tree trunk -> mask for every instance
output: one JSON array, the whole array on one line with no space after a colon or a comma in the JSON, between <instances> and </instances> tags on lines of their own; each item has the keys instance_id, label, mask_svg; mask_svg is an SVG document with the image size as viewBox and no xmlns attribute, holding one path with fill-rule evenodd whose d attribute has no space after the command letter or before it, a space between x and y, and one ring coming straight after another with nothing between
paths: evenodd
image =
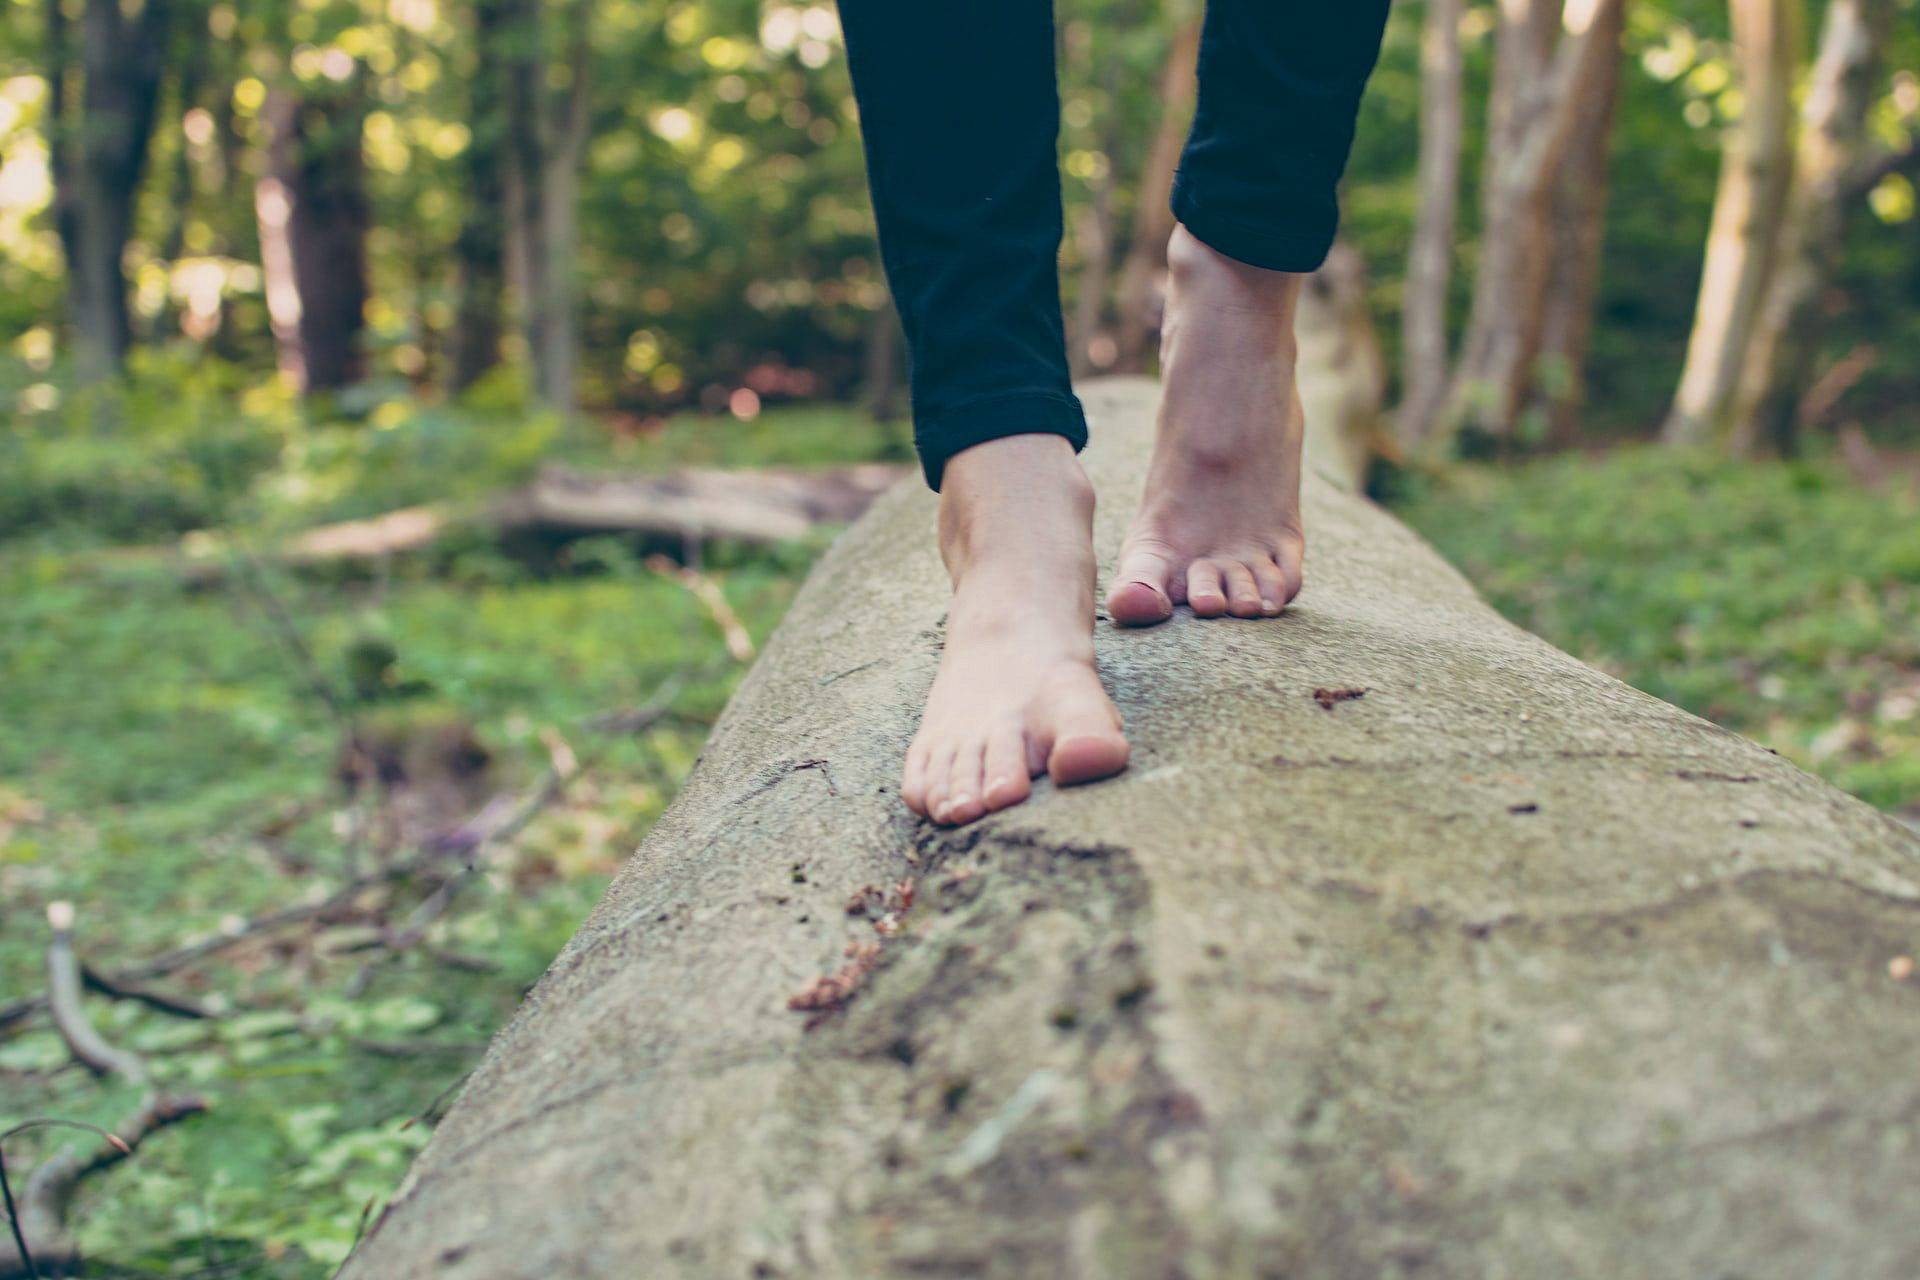
<instances>
[{"instance_id":1,"label":"tree trunk","mask_svg":"<svg viewBox=\"0 0 1920 1280\"><path fill-rule=\"evenodd\" d=\"M52 148L51 165L57 186L54 217L67 256L70 317L75 329L77 364L83 380L115 376L124 364L131 337L123 259L132 232L135 197L146 166L157 105L171 0L149 0L131 16L116 0L86 0L82 21L80 61L83 79L76 93L69 81L72 56L65 19L55 0L48 0Z\"/></svg>"},{"instance_id":2,"label":"tree trunk","mask_svg":"<svg viewBox=\"0 0 1920 1280\"><path fill-rule=\"evenodd\" d=\"M1181 29L1170 50L1160 86L1161 120L1137 185L1133 225L1117 291L1118 331L1116 369L1136 372L1149 368L1155 354L1164 289L1167 245L1176 224L1170 207L1172 185L1192 112L1201 21L1196 17Z\"/></svg>"},{"instance_id":3,"label":"tree trunk","mask_svg":"<svg viewBox=\"0 0 1920 1280\"><path fill-rule=\"evenodd\" d=\"M1571 0L1564 8L1551 0L1515 0L1503 6L1495 90L1491 103L1481 254L1467 334L1449 396L1448 427L1470 427L1499 440L1513 437L1533 386L1542 342L1553 242L1550 216L1554 186L1570 141L1611 60L1618 56L1618 11L1625 0Z\"/></svg>"},{"instance_id":4,"label":"tree trunk","mask_svg":"<svg viewBox=\"0 0 1920 1280\"><path fill-rule=\"evenodd\" d=\"M1819 50L1802 108L1792 183L1778 237L1778 263L1755 321L1736 395L1729 442L1742 453L1764 445L1784 454L1794 450L1798 407L1811 383L1819 352L1820 302L1841 255L1847 214L1854 198L1879 60L1878 49L1891 23L1888 0L1831 0L1826 12Z\"/></svg>"},{"instance_id":5,"label":"tree trunk","mask_svg":"<svg viewBox=\"0 0 1920 1280\"><path fill-rule=\"evenodd\" d=\"M588 132L589 4L576 0L568 13L574 28L568 51L569 83L558 92L549 89L541 0L502 0L508 56L506 81L508 229L513 242L509 255L519 296L522 326L539 398L550 407L570 413L576 402L577 332L573 281L578 171Z\"/></svg>"},{"instance_id":6,"label":"tree trunk","mask_svg":"<svg viewBox=\"0 0 1920 1280\"><path fill-rule=\"evenodd\" d=\"M1920 1023L1910 984L1887 978L1888 958L1910 953L1920 896L1920 837L1752 744L1602 675L1504 621L1425 545L1371 503L1309 479L1314 573L1290 618L1264 625L1172 624L1140 635L1101 628L1096 641L1134 742L1134 767L1112 782L1036 793L1024 806L956 831L911 820L895 793L900 760L937 662L949 590L930 535L933 499L913 480L886 497L825 557L721 720L685 789L505 1031L343 1273L344 1280L770 1276L1253 1277L1841 1276L1896 1280L1919 1253L1920 1142L1908 1141ZM1098 427L1086 460L1103 496L1138 491L1150 450L1155 387L1133 378L1083 388ZM1131 504L1101 503L1097 544L1114 555Z\"/></svg>"},{"instance_id":7,"label":"tree trunk","mask_svg":"<svg viewBox=\"0 0 1920 1280\"><path fill-rule=\"evenodd\" d=\"M281 369L305 395L338 389L359 380L365 373L360 341L368 292L365 240L372 219L364 187L361 136L364 107L354 89L306 98L289 89L272 90L262 116L268 140L263 174L255 189L265 291Z\"/></svg>"},{"instance_id":8,"label":"tree trunk","mask_svg":"<svg viewBox=\"0 0 1920 1280\"><path fill-rule=\"evenodd\" d=\"M1606 26L1595 34L1613 53L1599 64L1589 95L1572 128L1550 198L1549 264L1540 342L1530 407L1544 422L1550 435L1566 440L1574 431L1585 399L1585 372L1604 237L1610 149L1620 85L1625 6L1609 8L1597 19Z\"/></svg>"},{"instance_id":9,"label":"tree trunk","mask_svg":"<svg viewBox=\"0 0 1920 1280\"><path fill-rule=\"evenodd\" d=\"M1418 169L1419 207L1408 257L1402 318L1404 383L1397 430L1401 443L1416 449L1431 433L1444 405L1449 365L1447 314L1458 207L1463 129L1463 60L1459 28L1465 7L1464 0L1428 0L1421 49L1421 106Z\"/></svg>"},{"instance_id":10,"label":"tree trunk","mask_svg":"<svg viewBox=\"0 0 1920 1280\"><path fill-rule=\"evenodd\" d=\"M451 339L450 389L457 393L469 387L497 364L502 327L507 187L505 180L507 121L505 4L500 0L476 0L474 7L475 63L469 98L470 139L465 162L469 204L457 243L459 301Z\"/></svg>"},{"instance_id":11,"label":"tree trunk","mask_svg":"<svg viewBox=\"0 0 1920 1280\"><path fill-rule=\"evenodd\" d=\"M1697 304L1681 379L1662 434L1669 443L1697 444L1729 438L1739 377L1777 261L1780 232L1793 174L1793 83L1798 63L1800 6L1796 0L1730 0L1734 45L1744 99L1743 115L1728 134L1710 227Z\"/></svg>"}]
</instances>

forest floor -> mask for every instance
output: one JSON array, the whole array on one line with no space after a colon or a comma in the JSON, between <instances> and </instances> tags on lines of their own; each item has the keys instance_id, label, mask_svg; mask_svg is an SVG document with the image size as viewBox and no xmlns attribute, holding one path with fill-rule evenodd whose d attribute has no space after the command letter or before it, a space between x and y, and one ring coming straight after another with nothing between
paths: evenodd
<instances>
[{"instance_id":1,"label":"forest floor","mask_svg":"<svg viewBox=\"0 0 1920 1280\"><path fill-rule=\"evenodd\" d=\"M644 564L645 547L614 537L514 549L460 540L371 572L286 573L245 557L219 578L187 581L162 561L117 562L101 553L216 525L259 547L287 529L510 484L542 457L603 466L808 464L905 457L904 433L836 409L775 410L755 422L693 418L629 436L587 436L484 412L378 408L355 426L308 427L270 405L212 434L168 425L161 405L141 431L0 441L0 775L0 1007L42 990L48 904L74 903L81 956L107 972L202 937L231 943L149 983L213 1016L182 1017L137 1001L89 998L86 1011L109 1040L145 1056L159 1080L204 1094L211 1107L86 1184L71 1220L87 1252L112 1274L321 1277L347 1253L367 1212L390 1194L453 1089L670 799L746 664L730 653L708 602ZM1903 481L1870 492L1829 462L1733 464L1629 447L1406 485L1395 507L1514 620L1631 683L1748 734L1881 807L1920 817L1920 494ZM0 1127L41 1114L112 1124L136 1090L89 1076L41 1015L0 1026ZM767 550L711 547L700 568L760 643L775 625L823 540ZM248 931L269 913L316 900L413 852L446 848L454 854L286 928ZM71 1135L39 1130L6 1145L16 1175ZM505 813L525 826L474 845L470 836Z\"/></svg>"}]
</instances>

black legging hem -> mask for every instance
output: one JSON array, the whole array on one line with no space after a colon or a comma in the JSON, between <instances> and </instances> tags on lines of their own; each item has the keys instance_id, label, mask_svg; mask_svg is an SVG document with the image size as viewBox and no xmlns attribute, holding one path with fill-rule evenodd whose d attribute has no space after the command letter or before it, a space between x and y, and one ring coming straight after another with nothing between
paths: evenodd
<instances>
[{"instance_id":1,"label":"black legging hem","mask_svg":"<svg viewBox=\"0 0 1920 1280\"><path fill-rule=\"evenodd\" d=\"M1005 436L1050 432L1082 447L1087 423L1072 390L1060 305L1057 257L1062 227L1057 145L1058 114L1052 0L840 0L884 267L907 341L916 440L928 483L938 490L949 458L963 449ZM1350 148L1360 94L1377 55L1389 0L1208 0L1198 55L1196 110L1172 199L1175 216L1200 241L1239 261L1274 270L1310 272L1324 259L1336 231L1336 188Z\"/></svg>"},{"instance_id":2,"label":"black legging hem","mask_svg":"<svg viewBox=\"0 0 1920 1280\"><path fill-rule=\"evenodd\" d=\"M916 417L915 442L927 484L936 492L941 490L946 463L962 450L996 439L1025 434L1052 434L1064 437L1077 452L1086 446L1087 430L1083 408L1077 396L1050 391L1017 391L986 396L953 407L934 417Z\"/></svg>"}]
</instances>

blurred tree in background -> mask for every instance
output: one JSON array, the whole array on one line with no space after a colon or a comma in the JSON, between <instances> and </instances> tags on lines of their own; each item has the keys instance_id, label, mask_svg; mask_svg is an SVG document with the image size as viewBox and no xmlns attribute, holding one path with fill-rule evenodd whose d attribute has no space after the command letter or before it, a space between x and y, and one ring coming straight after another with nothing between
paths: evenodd
<instances>
[{"instance_id":1,"label":"blurred tree in background","mask_svg":"<svg viewBox=\"0 0 1920 1280\"><path fill-rule=\"evenodd\" d=\"M61 388L111 375L134 348L222 359L251 377L277 366L304 392L397 377L428 397L462 393L503 362L542 403L646 417L684 406L721 409L744 387L760 402L861 395L896 406L899 350L871 242L856 126L830 6L737 0L480 0L455 6L432 0L12 0L5 33L0 208L6 294L0 341L42 379L23 410L54 413ZM1350 175L1348 235L1369 270L1369 303L1406 394L1399 430L1410 447L1468 436L1521 441L1649 431L1664 419L1667 439L1786 446L1799 416L1892 430L1916 363L1913 163L1920 55L1910 0L1552 0L1497 6L1440 0L1397 11ZM1189 104L1195 6L1083 0L1061 9L1067 303L1076 364L1085 372L1150 365L1167 187Z\"/></svg>"}]
</instances>

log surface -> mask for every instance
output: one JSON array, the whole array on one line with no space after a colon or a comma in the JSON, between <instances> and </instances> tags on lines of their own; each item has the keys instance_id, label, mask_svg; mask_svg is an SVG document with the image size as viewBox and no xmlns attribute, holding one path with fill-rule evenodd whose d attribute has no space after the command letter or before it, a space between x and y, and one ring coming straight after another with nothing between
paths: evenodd
<instances>
[{"instance_id":1,"label":"log surface","mask_svg":"<svg viewBox=\"0 0 1920 1280\"><path fill-rule=\"evenodd\" d=\"M1316 476L1310 482L1308 588L1282 619L1099 630L1098 653L1135 747L1131 770L1111 783L1055 792L956 832L913 821L895 795L897 768L937 660L946 590L930 537L931 500L911 483L890 493L822 562L722 720L686 788L506 1030L343 1275L350 1277L1461 1277L1909 1277L1920 1252L1920 989L1888 972L1920 939L1920 838L1754 744L1604 676L1497 617L1424 543L1372 505ZM1140 484L1150 431L1152 384L1113 380L1088 387L1101 548L1109 563ZM856 990L843 1008L793 1012L788 1001L834 973Z\"/></svg>"}]
</instances>

